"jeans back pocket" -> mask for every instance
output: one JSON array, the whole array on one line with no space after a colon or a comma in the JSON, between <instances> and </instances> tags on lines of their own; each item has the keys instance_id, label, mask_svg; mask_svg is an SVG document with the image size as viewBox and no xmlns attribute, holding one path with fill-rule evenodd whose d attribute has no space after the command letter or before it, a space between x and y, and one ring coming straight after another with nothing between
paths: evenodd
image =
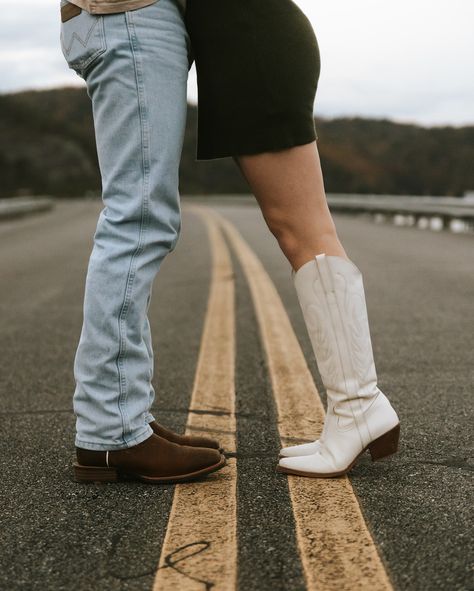
<instances>
[{"instance_id":1,"label":"jeans back pocket","mask_svg":"<svg viewBox=\"0 0 474 591\"><path fill-rule=\"evenodd\" d=\"M94 63L96 59L106 51L106 43L104 27L103 16L93 15L83 10L71 18L61 22L61 28L60 39L62 52L70 68L83 77L87 69ZM67 9L71 4L61 2L61 9Z\"/></svg>"}]
</instances>

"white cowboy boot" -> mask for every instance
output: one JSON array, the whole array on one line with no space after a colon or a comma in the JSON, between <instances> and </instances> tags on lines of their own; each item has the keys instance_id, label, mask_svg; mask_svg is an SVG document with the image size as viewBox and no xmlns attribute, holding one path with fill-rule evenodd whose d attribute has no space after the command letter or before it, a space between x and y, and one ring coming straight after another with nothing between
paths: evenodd
<instances>
[{"instance_id":1,"label":"white cowboy boot","mask_svg":"<svg viewBox=\"0 0 474 591\"><path fill-rule=\"evenodd\" d=\"M356 264L342 257L321 253L306 263L292 276L322 380L327 392L328 408L322 436L315 442L282 449L278 468L278 472L316 477L329 477L345 474L365 450L369 450L374 461L398 451L399 418L386 397L378 387L369 328L362 275Z\"/></svg>"}]
</instances>

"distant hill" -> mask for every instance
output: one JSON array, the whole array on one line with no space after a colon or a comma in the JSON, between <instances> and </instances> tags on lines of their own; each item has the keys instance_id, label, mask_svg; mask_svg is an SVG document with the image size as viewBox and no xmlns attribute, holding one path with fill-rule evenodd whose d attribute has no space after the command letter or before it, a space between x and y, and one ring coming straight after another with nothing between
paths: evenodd
<instances>
[{"instance_id":1,"label":"distant hill","mask_svg":"<svg viewBox=\"0 0 474 591\"><path fill-rule=\"evenodd\" d=\"M316 119L319 147L327 192L340 193L378 193L458 196L474 188L474 126L426 128L414 125L400 124L384 119L358 118ZM90 103L84 89L65 88L45 91L32 91L0 96L0 197L22 194L46 194L62 196L77 196L99 191L100 185ZM209 162L195 162L197 109L190 105L181 168L181 193L239 193L249 191L232 160L225 159Z\"/></svg>"}]
</instances>

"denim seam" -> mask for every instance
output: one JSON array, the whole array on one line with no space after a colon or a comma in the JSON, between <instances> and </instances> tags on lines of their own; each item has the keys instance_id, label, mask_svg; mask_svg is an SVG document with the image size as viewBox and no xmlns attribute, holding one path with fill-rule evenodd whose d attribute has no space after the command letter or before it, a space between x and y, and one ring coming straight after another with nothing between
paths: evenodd
<instances>
[{"instance_id":1,"label":"denim seam","mask_svg":"<svg viewBox=\"0 0 474 591\"><path fill-rule=\"evenodd\" d=\"M172 243L170 247L170 252L172 252L176 249L180 236L182 228L182 213L180 201L180 195L178 195L178 203L179 213L178 226L176 230L176 236Z\"/></svg>"},{"instance_id":2,"label":"denim seam","mask_svg":"<svg viewBox=\"0 0 474 591\"><path fill-rule=\"evenodd\" d=\"M127 443L117 444L98 444L76 438L75 442L75 446L82 449L88 449L94 451L109 451L126 449L139 444L148 439L153 432L152 428L147 423L144 430L139 433L138 435L130 439Z\"/></svg>"},{"instance_id":3,"label":"denim seam","mask_svg":"<svg viewBox=\"0 0 474 591\"><path fill-rule=\"evenodd\" d=\"M147 423L148 424L153 421L155 420L155 419L154 415L150 412L148 411L146 415L145 419Z\"/></svg>"},{"instance_id":4,"label":"denim seam","mask_svg":"<svg viewBox=\"0 0 474 591\"><path fill-rule=\"evenodd\" d=\"M130 430L129 418L127 411L127 383L125 374L124 361L126 354L126 320L130 305L136 272L135 260L142 251L144 246L144 238L147 228L149 213L149 177L150 169L149 146L149 130L146 101L143 86L143 74L137 37L133 20L132 12L126 12L125 21L129 38L137 90L142 152L142 165L143 179L141 213L138 242L137 246L131 258L129 270L127 277L124 299L119 316L118 328L119 332L119 352L116 360L119 378L119 398L118 402L119 410L122 420L122 438L125 445L129 445L130 441L126 435Z\"/></svg>"}]
</instances>

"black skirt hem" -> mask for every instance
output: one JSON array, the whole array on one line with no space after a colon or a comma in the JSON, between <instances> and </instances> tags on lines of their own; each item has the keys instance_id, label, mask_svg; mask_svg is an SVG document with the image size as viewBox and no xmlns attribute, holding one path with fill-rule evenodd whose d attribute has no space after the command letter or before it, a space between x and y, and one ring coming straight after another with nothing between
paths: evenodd
<instances>
[{"instance_id":1,"label":"black skirt hem","mask_svg":"<svg viewBox=\"0 0 474 591\"><path fill-rule=\"evenodd\" d=\"M285 130L279 127L272 133L269 129L263 133L260 141L256 137L254 131L250 133L248 142L240 142L233 145L226 144L222 145L215 144L212 148L208 147L204 148L198 146L196 156L196 160L210 160L214 159L257 154L285 150L297 146L311 143L319 139L315 127L309 133L307 127L303 130L296 131L288 129L286 134L282 134Z\"/></svg>"}]
</instances>

